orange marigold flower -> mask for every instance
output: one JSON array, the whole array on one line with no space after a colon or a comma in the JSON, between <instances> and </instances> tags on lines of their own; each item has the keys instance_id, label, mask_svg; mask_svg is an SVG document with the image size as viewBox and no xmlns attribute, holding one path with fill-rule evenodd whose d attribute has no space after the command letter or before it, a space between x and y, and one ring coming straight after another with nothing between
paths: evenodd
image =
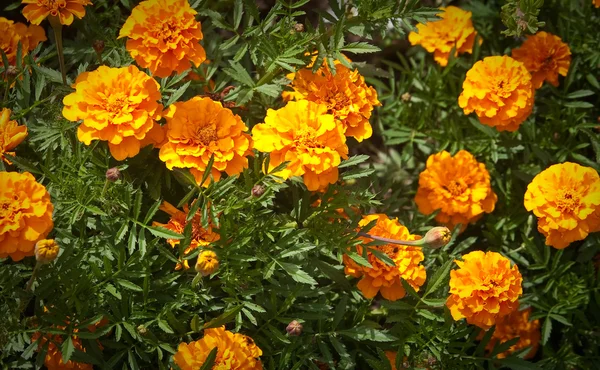
<instances>
[{"instance_id":1,"label":"orange marigold flower","mask_svg":"<svg viewBox=\"0 0 600 370\"><path fill-rule=\"evenodd\" d=\"M40 239L35 245L34 250L37 262L42 264L46 264L51 262L57 258L60 249L58 245L54 239Z\"/></svg>"},{"instance_id":2,"label":"orange marigold flower","mask_svg":"<svg viewBox=\"0 0 600 370\"><path fill-rule=\"evenodd\" d=\"M367 251L367 259L372 267L368 267L358 264L347 255L344 255L345 273L352 276L361 278L357 286L366 298L374 298L379 291L386 300L395 301L404 297L406 292L401 282L402 278L417 291L424 283L426 279L426 272L424 267L419 264L424 258L421 247L415 246L407 246L391 244L370 247L388 256L396 265L390 266L375 256L371 251ZM406 227L399 223L398 219L389 219L385 214L374 214L363 217L358 226L365 226L376 220L375 226L368 233L375 236L408 241L422 239L417 235L411 235ZM371 238L359 238L365 243L373 242ZM356 251L363 256L363 247L359 245Z\"/></svg>"},{"instance_id":3,"label":"orange marigold flower","mask_svg":"<svg viewBox=\"0 0 600 370\"><path fill-rule=\"evenodd\" d=\"M63 338L59 335L52 335L48 334L48 335L43 336L39 343L40 348L44 346L48 341L48 346L44 362L44 364L48 370L63 370L67 369L72 370L93 370L93 366L94 365L70 360L64 364L62 354L59 347L63 340ZM75 349L86 352L83 346L81 340L77 336L72 337L73 344ZM32 337L33 342L42 336L38 331Z\"/></svg>"},{"instance_id":4,"label":"orange marigold flower","mask_svg":"<svg viewBox=\"0 0 600 370\"><path fill-rule=\"evenodd\" d=\"M4 107L0 113L0 159L9 164L12 164L8 159L4 157L4 154L15 155L15 153L10 151L22 142L28 134L27 127L25 126L19 126L17 122L10 119L11 110Z\"/></svg>"},{"instance_id":5,"label":"orange marigold flower","mask_svg":"<svg viewBox=\"0 0 600 370\"><path fill-rule=\"evenodd\" d=\"M151 144L159 145L164 139L163 129L155 122L160 118L162 111L161 96L158 83L134 65L121 68L113 68L101 66L95 71L82 73L78 77L73 87L77 90L63 98L64 107L62 112L64 117L71 121L83 120L77 131L78 139L89 146L92 140L99 140L108 141L108 146L113 157L119 161L137 155L141 147Z\"/></svg>"},{"instance_id":6,"label":"orange marigold flower","mask_svg":"<svg viewBox=\"0 0 600 370\"><path fill-rule=\"evenodd\" d=\"M207 276L212 274L218 269L219 265L219 261L216 253L210 250L205 250L200 253L195 266L195 270L203 276Z\"/></svg>"},{"instance_id":7,"label":"orange marigold flower","mask_svg":"<svg viewBox=\"0 0 600 370\"><path fill-rule=\"evenodd\" d=\"M140 3L133 9L132 13L120 30L119 38L128 37L126 48L139 65L144 68L149 68L153 75L160 77L168 77L174 71L179 74L190 68L192 62L197 68L206 58L205 51L199 42L203 37L200 23L195 18L196 12L189 4L187 0L148 0Z\"/></svg>"},{"instance_id":8,"label":"orange marigold flower","mask_svg":"<svg viewBox=\"0 0 600 370\"><path fill-rule=\"evenodd\" d=\"M252 131L256 149L262 152L270 153L269 171L286 161L290 162L286 168L276 174L284 179L294 176L302 176L309 191L321 190L338 180L338 166L343 158L347 158L348 150L342 128L336 124L334 116L327 113L328 109L326 105L304 100L295 102L290 102L284 107L277 110L269 109L265 118L265 123L257 124Z\"/></svg>"},{"instance_id":9,"label":"orange marigold flower","mask_svg":"<svg viewBox=\"0 0 600 370\"><path fill-rule=\"evenodd\" d=\"M28 26L22 23L17 23L3 17L0 17L0 48L6 55L10 65L15 66L16 62L19 41L21 44L23 58L31 51L36 48L39 43L47 40L44 29L42 27L35 25L30 25ZM0 67L5 67L3 61L0 57Z\"/></svg>"},{"instance_id":10,"label":"orange marigold flower","mask_svg":"<svg viewBox=\"0 0 600 370\"><path fill-rule=\"evenodd\" d=\"M510 260L498 253L494 252L473 251L463 256L463 261L454 260L460 268L450 272L450 294L446 303L455 321L466 317L468 323L486 330L495 324L498 319L511 313L518 308L518 299L522 292L522 277L516 265L511 266Z\"/></svg>"},{"instance_id":11,"label":"orange marigold flower","mask_svg":"<svg viewBox=\"0 0 600 370\"><path fill-rule=\"evenodd\" d=\"M497 344L506 342L519 336L519 341L508 349L508 350L497 355L498 358L504 358L516 351L529 347L531 348L525 358L526 359L533 358L538 349L540 338L540 325L539 320L530 321L531 308L523 310L516 310L506 316L502 317L497 320L494 332L491 339L487 344L486 349L491 352Z\"/></svg>"},{"instance_id":12,"label":"orange marigold flower","mask_svg":"<svg viewBox=\"0 0 600 370\"><path fill-rule=\"evenodd\" d=\"M454 157L445 151L429 156L425 170L419 175L419 187L415 197L415 201L421 213L428 215L439 209L439 213L435 216L437 221L451 228L461 223L463 232L467 224L476 222L484 213L489 213L494 210L497 197L491 187L489 173L484 164L477 161L474 156L465 150L461 150Z\"/></svg>"},{"instance_id":13,"label":"orange marigold flower","mask_svg":"<svg viewBox=\"0 0 600 370\"><path fill-rule=\"evenodd\" d=\"M410 32L408 38L411 45L420 45L426 49L429 53L434 53L434 60L443 67L447 65L450 53L455 46L455 56L464 53L472 53L476 33L471 19L472 13L453 6L449 6L445 8L439 8L444 12L436 14L443 19L416 25L418 32Z\"/></svg>"},{"instance_id":14,"label":"orange marigold flower","mask_svg":"<svg viewBox=\"0 0 600 370\"><path fill-rule=\"evenodd\" d=\"M88 0L22 0L22 4L27 4L24 8L22 12L26 19L31 23L38 26L47 16L57 17L62 25L71 25L75 16L80 19L85 16L85 6L93 4Z\"/></svg>"},{"instance_id":15,"label":"orange marigold flower","mask_svg":"<svg viewBox=\"0 0 600 370\"><path fill-rule=\"evenodd\" d=\"M600 0L593 0L593 3L596 8L600 8Z\"/></svg>"},{"instance_id":16,"label":"orange marigold flower","mask_svg":"<svg viewBox=\"0 0 600 370\"><path fill-rule=\"evenodd\" d=\"M192 236L190 244L184 251L184 257L199 247L208 247L212 243L220 239L220 235L213 231L213 226L209 222L209 227L206 229L202 227L201 213L198 211L191 220L192 224ZM153 226L160 226L175 232L182 234L187 223L186 219L190 208L185 204L183 212L164 200L159 209L165 212L171 216L169 222L165 225L154 221ZM175 270L180 270L181 268L188 269L189 265L188 261L184 259L180 255L180 261L176 266ZM177 239L168 239L167 241L174 249L181 241Z\"/></svg>"},{"instance_id":17,"label":"orange marigold flower","mask_svg":"<svg viewBox=\"0 0 600 370\"><path fill-rule=\"evenodd\" d=\"M531 74L533 87L538 90L542 85L545 80L554 86L558 86L558 75L566 76L568 72L571 61L571 54L569 46L562 41L560 37L542 31L532 36L528 36L521 47L512 50L512 57L516 60L522 62L526 68Z\"/></svg>"},{"instance_id":18,"label":"orange marigold flower","mask_svg":"<svg viewBox=\"0 0 600 370\"><path fill-rule=\"evenodd\" d=\"M37 182L31 173L6 172L2 171L0 175L0 258L10 257L16 262L27 256L33 256L36 242L46 237L53 228L52 214L53 206L50 200L50 196L45 187Z\"/></svg>"},{"instance_id":19,"label":"orange marigold flower","mask_svg":"<svg viewBox=\"0 0 600 370\"><path fill-rule=\"evenodd\" d=\"M500 131L515 131L525 121L532 111L534 98L534 91L530 74L522 63L507 56L491 56L479 61L467 72L465 81L463 83L463 90L458 100L459 106L463 109L465 114L476 113L481 123L495 128Z\"/></svg>"},{"instance_id":20,"label":"orange marigold flower","mask_svg":"<svg viewBox=\"0 0 600 370\"><path fill-rule=\"evenodd\" d=\"M251 338L241 334L228 331L223 327L204 330L204 337L197 341L189 343L180 343L177 352L173 357L174 362L183 370L193 370L200 369L213 348L218 348L216 358L212 369L253 370L262 370L262 364L258 358L262 355L262 351L254 342Z\"/></svg>"},{"instance_id":21,"label":"orange marigold flower","mask_svg":"<svg viewBox=\"0 0 600 370\"><path fill-rule=\"evenodd\" d=\"M524 204L526 209L533 212L538 218L538 231L546 237L546 244L559 249L565 248L572 242L585 239L589 233L600 231L600 178L597 172L589 167L584 167L575 163L567 162L551 166L537 175L528 186L525 195Z\"/></svg>"},{"instance_id":22,"label":"orange marigold flower","mask_svg":"<svg viewBox=\"0 0 600 370\"><path fill-rule=\"evenodd\" d=\"M202 180L204 172L212 156L215 156L211 172L213 179L217 182L221 177L221 172L225 172L230 176L241 173L248 165L247 156L251 154L252 144L251 137L246 133L247 128L241 118L229 109L223 107L221 103L208 98L196 96L188 101L173 103L164 114L167 121L166 130L166 137L168 141L162 146L159 155L160 159L165 162L169 169L177 168L188 168L198 183ZM210 175L203 185L208 187Z\"/></svg>"}]
</instances>

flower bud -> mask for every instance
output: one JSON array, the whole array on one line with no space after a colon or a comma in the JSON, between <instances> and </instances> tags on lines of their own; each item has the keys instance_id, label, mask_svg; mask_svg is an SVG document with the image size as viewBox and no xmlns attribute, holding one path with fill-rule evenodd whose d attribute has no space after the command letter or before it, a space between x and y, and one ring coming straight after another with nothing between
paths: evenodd
<instances>
[{"instance_id":1,"label":"flower bud","mask_svg":"<svg viewBox=\"0 0 600 370\"><path fill-rule=\"evenodd\" d=\"M218 269L219 265L219 261L216 254L210 250L205 250L200 253L197 261L195 266L195 270L203 276L207 276L213 273Z\"/></svg>"},{"instance_id":2,"label":"flower bud","mask_svg":"<svg viewBox=\"0 0 600 370\"><path fill-rule=\"evenodd\" d=\"M409 93L407 92L401 95L401 97L402 101L406 102L410 102L412 98L412 95Z\"/></svg>"},{"instance_id":3,"label":"flower bud","mask_svg":"<svg viewBox=\"0 0 600 370\"><path fill-rule=\"evenodd\" d=\"M100 40L96 40L93 44L93 49L97 52L95 53L101 54L103 51L105 47L105 45L104 41Z\"/></svg>"},{"instance_id":4,"label":"flower bud","mask_svg":"<svg viewBox=\"0 0 600 370\"><path fill-rule=\"evenodd\" d=\"M299 32L304 32L304 25L300 23L296 23L293 27L294 31Z\"/></svg>"},{"instance_id":5,"label":"flower bud","mask_svg":"<svg viewBox=\"0 0 600 370\"><path fill-rule=\"evenodd\" d=\"M265 190L265 187L261 185L254 185L254 186L251 191L252 196L255 197L259 197L264 194Z\"/></svg>"},{"instance_id":6,"label":"flower bud","mask_svg":"<svg viewBox=\"0 0 600 370\"><path fill-rule=\"evenodd\" d=\"M54 239L42 239L37 242L35 246L35 256L38 263L42 264L46 264L51 262L56 259L59 252L59 247L56 243Z\"/></svg>"},{"instance_id":7,"label":"flower bud","mask_svg":"<svg viewBox=\"0 0 600 370\"><path fill-rule=\"evenodd\" d=\"M6 68L5 74L5 78L10 81L16 77L18 73L18 70L16 66L10 65Z\"/></svg>"},{"instance_id":8,"label":"flower bud","mask_svg":"<svg viewBox=\"0 0 600 370\"><path fill-rule=\"evenodd\" d=\"M302 324L297 321L298 320L294 320L290 322L286 328L286 332L287 332L289 336L300 336L302 333L303 328Z\"/></svg>"},{"instance_id":9,"label":"flower bud","mask_svg":"<svg viewBox=\"0 0 600 370\"><path fill-rule=\"evenodd\" d=\"M434 249L437 249L446 245L450 240L452 236L450 230L446 227L434 227L428 231L423 239L424 241L424 245Z\"/></svg>"},{"instance_id":10,"label":"flower bud","mask_svg":"<svg viewBox=\"0 0 600 370\"><path fill-rule=\"evenodd\" d=\"M143 336L147 334L149 332L144 324L140 324L137 328L138 333Z\"/></svg>"},{"instance_id":11,"label":"flower bud","mask_svg":"<svg viewBox=\"0 0 600 370\"><path fill-rule=\"evenodd\" d=\"M114 167L109 169L106 171L106 178L108 181L115 182L120 178L120 172L118 168Z\"/></svg>"}]
</instances>

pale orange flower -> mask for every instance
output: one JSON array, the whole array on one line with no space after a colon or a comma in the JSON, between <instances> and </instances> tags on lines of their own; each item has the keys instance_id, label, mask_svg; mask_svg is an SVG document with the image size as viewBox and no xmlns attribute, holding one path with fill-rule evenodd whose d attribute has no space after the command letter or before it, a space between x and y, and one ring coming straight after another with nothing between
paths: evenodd
<instances>
[{"instance_id":1,"label":"pale orange flower","mask_svg":"<svg viewBox=\"0 0 600 370\"><path fill-rule=\"evenodd\" d=\"M10 119L11 110L4 107L0 113L0 159L9 164L11 163L3 154L16 155L11 150L21 143L28 135L27 127L23 125L19 125L16 121Z\"/></svg>"},{"instance_id":2,"label":"pale orange flower","mask_svg":"<svg viewBox=\"0 0 600 370\"><path fill-rule=\"evenodd\" d=\"M30 52L37 47L39 43L47 40L44 29L42 27L35 25L30 25L28 26L22 23L16 23L3 17L0 17L0 49L6 54L9 64L15 67L19 41L21 44L23 58ZM3 65L3 61L0 57L0 67L5 68L9 67Z\"/></svg>"},{"instance_id":3,"label":"pale orange flower","mask_svg":"<svg viewBox=\"0 0 600 370\"><path fill-rule=\"evenodd\" d=\"M532 84L535 89L539 89L545 80L554 86L558 86L558 75L566 76L568 72L571 61L571 54L569 46L562 41L560 37L542 31L532 36L527 36L526 40L521 47L512 50L512 58L523 63L532 76Z\"/></svg>"},{"instance_id":4,"label":"pale orange flower","mask_svg":"<svg viewBox=\"0 0 600 370\"><path fill-rule=\"evenodd\" d=\"M559 249L565 248L572 242L585 239L589 233L600 231L600 177L594 169L569 162L551 166L537 175L528 186L525 194L524 203L526 209L533 212L538 218L538 231L546 237L546 244Z\"/></svg>"},{"instance_id":5,"label":"pale orange flower","mask_svg":"<svg viewBox=\"0 0 600 370\"><path fill-rule=\"evenodd\" d=\"M85 15L85 6L93 4L88 0L22 0L22 4L27 4L24 8L22 12L26 19L34 25L39 25L47 16L57 17L62 25L71 25L75 17L82 19Z\"/></svg>"},{"instance_id":6,"label":"pale orange flower","mask_svg":"<svg viewBox=\"0 0 600 370\"><path fill-rule=\"evenodd\" d=\"M174 72L179 74L190 68L192 62L197 68L206 58L205 51L199 42L203 37L200 23L195 18L196 12L189 4L187 0L147 0L140 3L134 8L119 33L119 38L128 37L126 48L139 65L144 68L149 68L153 75L160 77L167 77Z\"/></svg>"},{"instance_id":7,"label":"pale orange flower","mask_svg":"<svg viewBox=\"0 0 600 370\"><path fill-rule=\"evenodd\" d=\"M534 357L538 348L541 335L540 330L540 324L539 320L530 321L531 308L523 310L516 310L506 316L502 317L497 320L494 332L491 339L485 347L490 353L497 344L504 343L519 336L518 342L510 347L508 350L497 355L497 358L504 358L516 351L529 347L532 347L524 359L529 359Z\"/></svg>"}]
</instances>

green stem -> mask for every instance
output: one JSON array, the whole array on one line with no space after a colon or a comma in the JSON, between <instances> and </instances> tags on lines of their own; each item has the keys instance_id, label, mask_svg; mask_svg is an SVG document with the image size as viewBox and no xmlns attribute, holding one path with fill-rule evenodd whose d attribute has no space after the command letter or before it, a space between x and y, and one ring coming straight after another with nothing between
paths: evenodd
<instances>
[{"instance_id":1,"label":"green stem","mask_svg":"<svg viewBox=\"0 0 600 370\"><path fill-rule=\"evenodd\" d=\"M104 186L101 193L101 198L104 197L106 191L109 183L109 180L107 179L106 178Z\"/></svg>"},{"instance_id":2,"label":"green stem","mask_svg":"<svg viewBox=\"0 0 600 370\"><path fill-rule=\"evenodd\" d=\"M362 232L358 232L358 235L368 238L388 243L395 244L413 246L421 246L425 244L425 240L423 239L408 241L399 240L387 238L377 236Z\"/></svg>"},{"instance_id":3,"label":"green stem","mask_svg":"<svg viewBox=\"0 0 600 370\"><path fill-rule=\"evenodd\" d=\"M66 78L66 70L64 58L62 39L62 25L58 17L54 16L49 16L49 20L54 32L57 50L59 58L60 69L61 71L63 83L65 85L67 85Z\"/></svg>"},{"instance_id":4,"label":"green stem","mask_svg":"<svg viewBox=\"0 0 600 370\"><path fill-rule=\"evenodd\" d=\"M26 291L30 291L32 285L35 279L36 275L37 272L40 265L40 264L36 262L36 264L33 270L31 277L26 286Z\"/></svg>"}]
</instances>

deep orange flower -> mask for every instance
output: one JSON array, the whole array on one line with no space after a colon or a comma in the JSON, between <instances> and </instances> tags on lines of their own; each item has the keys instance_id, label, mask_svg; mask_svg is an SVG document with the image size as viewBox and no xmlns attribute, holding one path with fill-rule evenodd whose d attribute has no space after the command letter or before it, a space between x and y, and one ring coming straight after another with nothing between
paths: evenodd
<instances>
[{"instance_id":1,"label":"deep orange flower","mask_svg":"<svg viewBox=\"0 0 600 370\"><path fill-rule=\"evenodd\" d=\"M161 127L155 122L160 118L162 111L161 96L158 83L135 66L131 66L121 68L111 68L103 66L92 72L85 72L79 75L74 86L76 91L68 95L63 99L64 107L62 112L64 117L71 121L83 120L78 129L78 139L89 146L92 140L99 140L108 141L108 146L113 157L119 161L137 155L141 147L151 144L159 146L164 139L164 133Z\"/></svg>"},{"instance_id":2,"label":"deep orange flower","mask_svg":"<svg viewBox=\"0 0 600 370\"><path fill-rule=\"evenodd\" d=\"M565 248L572 242L585 239L589 233L600 231L600 178L597 172L589 167L584 167L575 163L567 162L551 166L537 175L528 186L525 195L524 204L526 209L533 212L538 218L538 231L546 237L546 244L559 249Z\"/></svg>"},{"instance_id":3,"label":"deep orange flower","mask_svg":"<svg viewBox=\"0 0 600 370\"><path fill-rule=\"evenodd\" d=\"M9 164L12 164L8 159L4 157L4 153L14 156L15 152L10 152L25 139L28 133L26 126L19 126L17 122L10 119L11 110L4 107L0 113L0 159Z\"/></svg>"},{"instance_id":4,"label":"deep orange flower","mask_svg":"<svg viewBox=\"0 0 600 370\"><path fill-rule=\"evenodd\" d=\"M516 60L522 62L531 74L533 87L538 90L542 85L545 80L554 86L558 86L558 75L566 76L568 72L571 60L571 54L569 46L562 41L560 37L542 31L532 36L527 36L526 40L521 47L512 50L512 57Z\"/></svg>"},{"instance_id":5,"label":"deep orange flower","mask_svg":"<svg viewBox=\"0 0 600 370\"><path fill-rule=\"evenodd\" d=\"M167 141L162 147L159 154L160 159L165 162L169 169L177 168L188 168L199 184L211 157L214 156L214 162L211 170L212 178L217 182L221 177L221 171L231 176L241 173L248 165L247 156L251 155L252 144L251 137L246 133L247 128L241 118L229 109L223 107L221 103L206 97L205 98L197 96L187 101L172 104L164 114L167 121L166 130ZM203 186L208 186L210 179L210 175Z\"/></svg>"},{"instance_id":6,"label":"deep orange flower","mask_svg":"<svg viewBox=\"0 0 600 370\"><path fill-rule=\"evenodd\" d=\"M197 68L206 58L205 51L199 42L203 37L200 23L195 18L196 12L189 4L187 0L148 0L140 3L134 8L119 33L119 38L128 37L126 48L139 65L144 68L149 68L153 75L160 77L168 77L174 71L179 74L190 68L192 62Z\"/></svg>"},{"instance_id":7,"label":"deep orange flower","mask_svg":"<svg viewBox=\"0 0 600 370\"><path fill-rule=\"evenodd\" d=\"M477 33L474 28L471 19L472 13L453 6L449 6L445 8L440 8L443 12L437 15L443 19L432 21L425 24L417 24L417 28L418 32L410 32L408 38L411 45L420 45L426 49L429 53L434 53L434 60L443 67L447 65L450 53L455 46L455 56L464 53L472 53L475 37Z\"/></svg>"},{"instance_id":8,"label":"deep orange flower","mask_svg":"<svg viewBox=\"0 0 600 370\"><path fill-rule=\"evenodd\" d=\"M522 63L507 56L491 56L479 61L467 72L465 81L463 83L463 90L458 100L459 106L463 109L465 114L476 113L481 123L495 128L499 131L515 131L525 121L532 111L534 98L534 91L530 74Z\"/></svg>"},{"instance_id":9,"label":"deep orange flower","mask_svg":"<svg viewBox=\"0 0 600 370\"><path fill-rule=\"evenodd\" d=\"M290 161L286 168L276 174L284 179L294 176L303 176L304 182L309 191L324 189L338 180L338 166L343 158L347 158L348 150L342 128L336 124L334 116L327 113L328 109L326 105L312 102L305 100L295 102L290 102L283 108L277 110L269 109L265 118L265 123L257 124L252 131L256 149L262 152L270 153L269 171L286 161Z\"/></svg>"},{"instance_id":10,"label":"deep orange flower","mask_svg":"<svg viewBox=\"0 0 600 370\"><path fill-rule=\"evenodd\" d=\"M33 256L36 242L45 238L53 228L52 214L53 206L50 200L50 196L45 187L37 182L31 173L2 172L0 174L0 258L10 257L16 262L27 256Z\"/></svg>"},{"instance_id":11,"label":"deep orange flower","mask_svg":"<svg viewBox=\"0 0 600 370\"><path fill-rule=\"evenodd\" d=\"M183 370L196 370L201 368L210 352L214 347L218 348L216 358L212 369L219 370L231 369L234 370L262 370L262 364L258 357L262 356L262 351L254 342L250 337L241 334L228 331L223 327L204 330L204 337L197 341L189 343L180 343L177 352L173 357L174 362Z\"/></svg>"},{"instance_id":12,"label":"deep orange flower","mask_svg":"<svg viewBox=\"0 0 600 370\"><path fill-rule=\"evenodd\" d=\"M30 52L37 47L39 43L47 40L44 29L42 27L35 25L30 25L28 26L22 23L16 23L3 17L0 17L0 48L6 55L10 65L15 66L16 62L19 41L21 44L23 58ZM5 68L3 61L0 57L0 67Z\"/></svg>"},{"instance_id":13,"label":"deep orange flower","mask_svg":"<svg viewBox=\"0 0 600 370\"><path fill-rule=\"evenodd\" d=\"M498 358L504 358L516 351L529 347L532 347L524 359L533 358L539 346L540 336L540 325L539 320L530 321L531 308L523 310L516 310L506 316L502 317L497 320L494 332L491 339L488 343L486 349L491 352L497 344L506 342L519 336L519 341L508 349L508 350L497 355Z\"/></svg>"},{"instance_id":14,"label":"deep orange flower","mask_svg":"<svg viewBox=\"0 0 600 370\"><path fill-rule=\"evenodd\" d=\"M468 323L486 330L495 324L499 318L508 315L518 308L518 299L522 292L522 277L516 265L511 266L510 260L498 253L492 252L473 251L463 256L463 261L454 260L460 268L450 272L450 294L446 303L455 321L466 317Z\"/></svg>"},{"instance_id":15,"label":"deep orange flower","mask_svg":"<svg viewBox=\"0 0 600 370\"><path fill-rule=\"evenodd\" d=\"M593 3L596 8L600 8L600 0L593 0Z\"/></svg>"},{"instance_id":16,"label":"deep orange flower","mask_svg":"<svg viewBox=\"0 0 600 370\"><path fill-rule=\"evenodd\" d=\"M453 229L458 224L462 225L461 231L465 229L467 224L476 222L485 213L489 213L494 210L497 197L491 187L489 174L484 164L477 161L474 156L465 150L461 150L453 157L445 151L429 156L425 170L419 175L419 186L415 199L420 212L427 215L439 210L435 220Z\"/></svg>"},{"instance_id":17,"label":"deep orange flower","mask_svg":"<svg viewBox=\"0 0 600 370\"><path fill-rule=\"evenodd\" d=\"M358 264L347 255L344 255L345 273L354 277L361 278L357 286L366 298L374 298L379 291L386 300L395 301L404 297L406 292L401 282L402 278L417 291L424 283L426 279L426 272L424 267L419 264L424 258L421 247L415 246L407 246L392 244L386 244L370 248L375 249L388 256L396 264L392 267L376 257L372 252L367 251L367 260L373 267L366 267ZM386 215L380 214L365 215L358 225L363 227L376 219L376 225L368 231L370 235L408 241L422 239L417 235L411 235L406 227L400 224L397 219L389 219ZM361 256L364 252L362 246L357 246L357 251ZM371 238L359 238L365 243L373 242Z\"/></svg>"},{"instance_id":18,"label":"deep orange flower","mask_svg":"<svg viewBox=\"0 0 600 370\"><path fill-rule=\"evenodd\" d=\"M31 23L38 26L47 16L57 17L62 25L71 25L75 16L80 19L85 16L85 6L93 4L88 0L22 0L22 4L27 4L24 8L22 12L26 19Z\"/></svg>"},{"instance_id":19,"label":"deep orange flower","mask_svg":"<svg viewBox=\"0 0 600 370\"><path fill-rule=\"evenodd\" d=\"M220 235L213 231L213 226L209 222L209 226L206 230L202 226L201 212L197 212L192 219L192 236L190 244L184 251L184 256L180 256L180 262L176 265L175 269L180 270L181 268L188 269L189 265L188 260L182 258L199 247L209 247L214 242L220 239ZM187 223L186 219L189 211L188 205L184 206L184 211L179 210L169 203L164 201L159 209L165 212L171 216L169 222L165 225L154 221L153 226L160 226L175 232L182 234ZM181 241L177 239L168 239L167 242L175 249Z\"/></svg>"}]
</instances>

